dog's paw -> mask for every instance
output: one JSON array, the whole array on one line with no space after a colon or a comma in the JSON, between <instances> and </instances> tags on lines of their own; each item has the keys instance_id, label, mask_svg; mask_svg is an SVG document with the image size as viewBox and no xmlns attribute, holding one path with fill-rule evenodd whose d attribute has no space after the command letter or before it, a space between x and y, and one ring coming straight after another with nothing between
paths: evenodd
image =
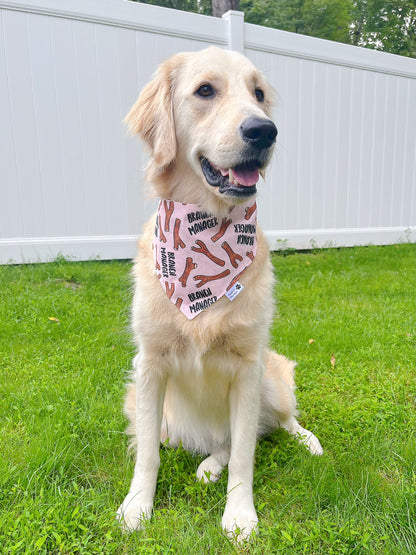
<instances>
[{"instance_id":1,"label":"dog's paw","mask_svg":"<svg viewBox=\"0 0 416 555\"><path fill-rule=\"evenodd\" d=\"M152 511L152 505L145 505L141 504L137 494L129 493L119 508L116 517L125 532L130 532L141 529L146 520L150 519Z\"/></svg>"},{"instance_id":2,"label":"dog's paw","mask_svg":"<svg viewBox=\"0 0 416 555\"><path fill-rule=\"evenodd\" d=\"M323 454L323 449L317 437L311 432L300 425L295 417L292 417L285 422L280 425L286 430L302 444L309 450L311 454L319 456Z\"/></svg>"},{"instance_id":3,"label":"dog's paw","mask_svg":"<svg viewBox=\"0 0 416 555\"><path fill-rule=\"evenodd\" d=\"M209 456L201 462L197 470L197 479L205 483L218 481L221 475L222 469L223 468L217 460L213 456Z\"/></svg>"},{"instance_id":4,"label":"dog's paw","mask_svg":"<svg viewBox=\"0 0 416 555\"><path fill-rule=\"evenodd\" d=\"M249 540L251 536L257 532L258 528L258 520L256 512L253 505L246 507L240 507L236 510L231 504L227 503L222 520L222 527L228 537L235 543L240 543Z\"/></svg>"},{"instance_id":5,"label":"dog's paw","mask_svg":"<svg viewBox=\"0 0 416 555\"><path fill-rule=\"evenodd\" d=\"M319 456L323 454L323 449L318 439L312 432L310 436L305 443L311 454Z\"/></svg>"},{"instance_id":6,"label":"dog's paw","mask_svg":"<svg viewBox=\"0 0 416 555\"><path fill-rule=\"evenodd\" d=\"M299 442L307 447L311 454L319 456L323 454L323 449L317 437L311 432L303 428L297 431L297 435Z\"/></svg>"}]
</instances>

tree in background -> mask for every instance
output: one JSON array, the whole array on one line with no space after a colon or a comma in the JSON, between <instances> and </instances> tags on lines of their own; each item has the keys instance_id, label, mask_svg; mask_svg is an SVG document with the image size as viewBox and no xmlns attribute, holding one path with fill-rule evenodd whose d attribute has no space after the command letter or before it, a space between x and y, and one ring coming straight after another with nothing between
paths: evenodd
<instances>
[{"instance_id":1,"label":"tree in background","mask_svg":"<svg viewBox=\"0 0 416 555\"><path fill-rule=\"evenodd\" d=\"M363 46L411 57L416 57L416 0L355 0L352 12L351 37L351 44Z\"/></svg>"},{"instance_id":2,"label":"tree in background","mask_svg":"<svg viewBox=\"0 0 416 555\"><path fill-rule=\"evenodd\" d=\"M212 0L212 15L215 17L221 17L225 13L230 10L234 10L238 11L240 8L240 0Z\"/></svg>"},{"instance_id":3,"label":"tree in background","mask_svg":"<svg viewBox=\"0 0 416 555\"><path fill-rule=\"evenodd\" d=\"M352 0L281 0L274 2L267 0L240 0L241 10L245 12L245 20L250 23L254 23L292 32L318 37L341 42L349 42L349 26L351 22L350 14L352 7Z\"/></svg>"},{"instance_id":4,"label":"tree in background","mask_svg":"<svg viewBox=\"0 0 416 555\"><path fill-rule=\"evenodd\" d=\"M416 0L213 0L141 0L145 3L208 15L212 14L219 16L229 9L239 9L245 12L245 22L252 23L321 38L375 49L416 58Z\"/></svg>"}]
</instances>

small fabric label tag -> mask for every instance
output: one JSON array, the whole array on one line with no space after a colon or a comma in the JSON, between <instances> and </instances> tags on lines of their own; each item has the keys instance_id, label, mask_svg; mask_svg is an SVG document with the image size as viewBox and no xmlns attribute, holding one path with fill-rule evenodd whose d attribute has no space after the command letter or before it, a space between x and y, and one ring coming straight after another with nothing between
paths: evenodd
<instances>
[{"instance_id":1,"label":"small fabric label tag","mask_svg":"<svg viewBox=\"0 0 416 555\"><path fill-rule=\"evenodd\" d=\"M225 294L230 301L233 301L241 292L244 288L244 287L240 282L236 282Z\"/></svg>"}]
</instances>

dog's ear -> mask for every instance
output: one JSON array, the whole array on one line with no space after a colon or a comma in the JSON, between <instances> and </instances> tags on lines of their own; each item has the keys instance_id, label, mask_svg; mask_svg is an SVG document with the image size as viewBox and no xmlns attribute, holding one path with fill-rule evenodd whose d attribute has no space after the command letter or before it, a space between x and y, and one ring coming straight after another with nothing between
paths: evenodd
<instances>
[{"instance_id":1,"label":"dog's ear","mask_svg":"<svg viewBox=\"0 0 416 555\"><path fill-rule=\"evenodd\" d=\"M178 53L160 65L153 78L144 88L139 97L124 120L131 133L137 133L145 142L150 149L152 158L151 165L158 167L158 173L162 173L167 166L173 162L176 156L176 140L173 113L172 97L174 87L175 75L179 70L183 57Z\"/></svg>"}]
</instances>

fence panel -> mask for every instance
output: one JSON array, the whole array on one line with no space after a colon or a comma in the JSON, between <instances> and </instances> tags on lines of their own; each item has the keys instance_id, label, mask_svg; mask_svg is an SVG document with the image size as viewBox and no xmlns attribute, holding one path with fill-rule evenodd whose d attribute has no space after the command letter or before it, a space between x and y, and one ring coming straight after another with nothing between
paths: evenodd
<instances>
[{"instance_id":1,"label":"fence panel","mask_svg":"<svg viewBox=\"0 0 416 555\"><path fill-rule=\"evenodd\" d=\"M264 72L279 92L275 117L279 130L276 154L264 191L265 202L260 202L260 214L272 248L278 248L280 243L297 248L309 248L311 244L328 245L382 244L415 239L416 208L415 203L416 171L416 60L264 28L246 24L245 52Z\"/></svg>"},{"instance_id":2,"label":"fence panel","mask_svg":"<svg viewBox=\"0 0 416 555\"><path fill-rule=\"evenodd\" d=\"M155 205L145 200L142 184L145 156L135 138L127 137L121 121L160 61L180 50L198 50L211 44L242 49L261 68L279 93L275 116L279 131L276 154L260 193L260 220L273 249L285 246L308 249L312 243L344 245L392 242L415 238L416 124L416 61L246 24L238 12L220 19L119 0L40 0L0 1L0 263L50 260L59 253L76 258L132 258L142 224Z\"/></svg>"}]
</instances>

